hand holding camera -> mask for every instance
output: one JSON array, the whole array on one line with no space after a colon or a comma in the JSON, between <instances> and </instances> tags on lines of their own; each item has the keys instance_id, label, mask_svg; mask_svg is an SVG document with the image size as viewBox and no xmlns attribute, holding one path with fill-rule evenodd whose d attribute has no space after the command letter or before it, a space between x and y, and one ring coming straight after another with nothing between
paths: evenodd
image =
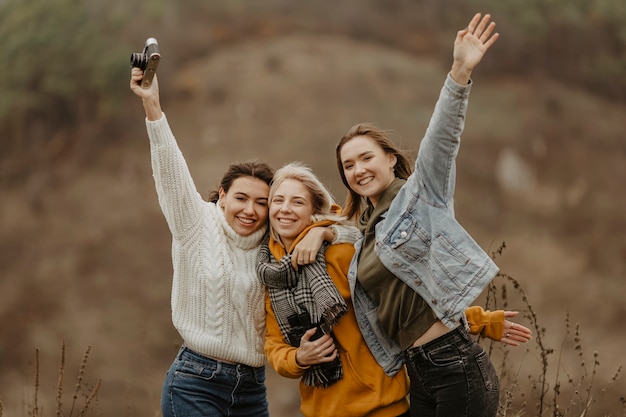
<instances>
[{"instance_id":1,"label":"hand holding camera","mask_svg":"<svg viewBox=\"0 0 626 417\"><path fill-rule=\"evenodd\" d=\"M132 53L130 57L130 64L131 68L140 68L143 72L143 77L140 81L141 88L148 88L150 87L160 61L160 53L157 40L154 38L148 38L145 43L144 50L140 53Z\"/></svg>"}]
</instances>

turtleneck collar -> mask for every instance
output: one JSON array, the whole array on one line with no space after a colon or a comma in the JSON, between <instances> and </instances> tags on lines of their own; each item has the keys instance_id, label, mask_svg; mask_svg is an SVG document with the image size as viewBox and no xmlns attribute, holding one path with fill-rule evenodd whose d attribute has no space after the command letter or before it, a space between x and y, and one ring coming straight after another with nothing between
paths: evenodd
<instances>
[{"instance_id":1,"label":"turtleneck collar","mask_svg":"<svg viewBox=\"0 0 626 417\"><path fill-rule=\"evenodd\" d=\"M267 225L265 225L255 232L247 236L241 236L229 225L225 218L222 208L217 204L215 204L219 218L221 222L226 237L233 242L236 247L244 250L248 250L260 245L261 241L267 230Z\"/></svg>"}]
</instances>

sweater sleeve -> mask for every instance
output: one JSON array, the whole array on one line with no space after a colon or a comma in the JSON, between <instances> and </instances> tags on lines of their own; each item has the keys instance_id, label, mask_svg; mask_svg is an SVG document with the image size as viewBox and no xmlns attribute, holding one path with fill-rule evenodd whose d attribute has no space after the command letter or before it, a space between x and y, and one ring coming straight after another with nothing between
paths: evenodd
<instances>
[{"instance_id":1,"label":"sweater sleeve","mask_svg":"<svg viewBox=\"0 0 626 417\"><path fill-rule=\"evenodd\" d=\"M296 362L296 354L297 348L286 343L283 337L275 315L272 309L269 295L266 295L266 324L265 345L264 350L270 364L275 371L281 376L294 379L301 378L308 367L300 367Z\"/></svg>"},{"instance_id":2,"label":"sweater sleeve","mask_svg":"<svg viewBox=\"0 0 626 417\"><path fill-rule=\"evenodd\" d=\"M333 231L335 236L331 244L349 243L352 244L361 236L361 232L357 228L353 226L337 224L332 224L334 225L329 226Z\"/></svg>"},{"instance_id":3,"label":"sweater sleeve","mask_svg":"<svg viewBox=\"0 0 626 417\"><path fill-rule=\"evenodd\" d=\"M147 131L150 140L151 158L154 179L160 205L173 237L179 237L199 221L204 201L197 191L186 162L171 130L164 113L160 120L153 121L146 120Z\"/></svg>"},{"instance_id":4,"label":"sweater sleeve","mask_svg":"<svg viewBox=\"0 0 626 417\"><path fill-rule=\"evenodd\" d=\"M504 310L499 310L493 311L485 310L479 306L473 306L468 308L465 312L470 328L470 333L479 335L498 341L500 341L502 337L504 328Z\"/></svg>"}]
</instances>

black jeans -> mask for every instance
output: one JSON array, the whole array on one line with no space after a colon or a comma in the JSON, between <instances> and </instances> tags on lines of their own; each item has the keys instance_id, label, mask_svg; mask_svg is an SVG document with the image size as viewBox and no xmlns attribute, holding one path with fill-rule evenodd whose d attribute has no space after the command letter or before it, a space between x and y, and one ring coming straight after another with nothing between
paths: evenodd
<instances>
[{"instance_id":1,"label":"black jeans","mask_svg":"<svg viewBox=\"0 0 626 417\"><path fill-rule=\"evenodd\" d=\"M442 417L446 416L465 417L494 417L497 413L499 397L499 383L497 374L486 352L475 340L471 338L462 326L447 334L421 346L405 350L407 368L410 379L410 397L411 417Z\"/></svg>"}]
</instances>

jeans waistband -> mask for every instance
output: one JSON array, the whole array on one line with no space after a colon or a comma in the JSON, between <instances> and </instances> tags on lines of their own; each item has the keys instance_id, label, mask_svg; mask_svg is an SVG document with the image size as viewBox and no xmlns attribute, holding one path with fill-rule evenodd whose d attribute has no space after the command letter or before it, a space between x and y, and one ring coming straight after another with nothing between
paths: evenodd
<instances>
[{"instance_id":1,"label":"jeans waistband","mask_svg":"<svg viewBox=\"0 0 626 417\"><path fill-rule=\"evenodd\" d=\"M439 337L420 346L408 348L405 352L410 358L416 354L424 354L437 349L443 346L457 345L465 345L473 340L463 325L462 325Z\"/></svg>"},{"instance_id":2,"label":"jeans waistband","mask_svg":"<svg viewBox=\"0 0 626 417\"><path fill-rule=\"evenodd\" d=\"M222 369L228 369L237 370L241 372L250 371L256 371L260 369L264 369L264 367L255 367L240 363L232 363L209 357L199 353L191 349L184 344L183 343L177 355L177 360L192 360L197 363L203 365L215 365L219 364Z\"/></svg>"}]
</instances>

